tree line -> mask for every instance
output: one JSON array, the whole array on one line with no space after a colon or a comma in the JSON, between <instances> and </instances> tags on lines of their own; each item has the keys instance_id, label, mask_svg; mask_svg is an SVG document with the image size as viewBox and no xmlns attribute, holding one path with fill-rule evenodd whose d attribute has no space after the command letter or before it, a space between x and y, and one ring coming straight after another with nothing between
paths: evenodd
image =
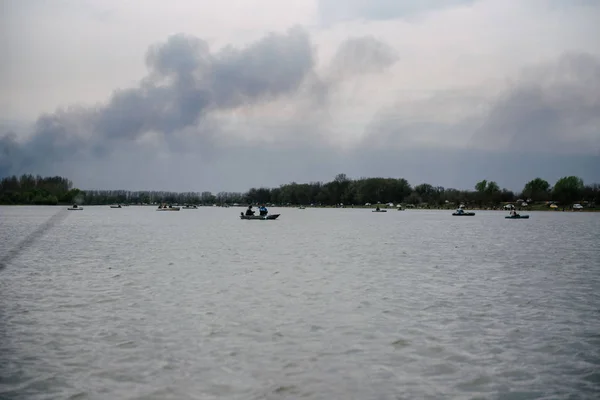
<instances>
[{"instance_id":1,"label":"tree line","mask_svg":"<svg viewBox=\"0 0 600 400\"><path fill-rule=\"evenodd\" d=\"M291 183L275 188L252 188L246 192L222 192L215 194L208 192L184 192L105 190L81 190L73 188L70 180L60 177L44 177L28 175L5 177L0 182L0 204L59 204L76 203L92 205L169 203L209 205L237 204L318 205L335 206L386 203L420 205L435 207L455 206L461 204L483 207L495 207L503 203L514 202L519 199L531 202L554 201L564 205L569 205L575 202L586 202L596 205L600 199L600 184L584 185L583 180L575 176L568 176L560 179L552 186L544 179L536 178L526 183L522 191L518 193L505 189L501 189L496 182L484 180L476 183L473 190L461 190L423 183L413 187L404 178L372 178L350 179L344 174L338 174L331 182Z\"/></svg>"},{"instance_id":2,"label":"tree line","mask_svg":"<svg viewBox=\"0 0 600 400\"><path fill-rule=\"evenodd\" d=\"M20 177L14 176L5 177L0 180L0 204L20 204L43 205L55 205L61 203L68 203L72 202L74 198L80 194L80 190L73 188L72 182L68 179L60 176L48 177L34 176L30 174L25 174Z\"/></svg>"},{"instance_id":3,"label":"tree line","mask_svg":"<svg viewBox=\"0 0 600 400\"><path fill-rule=\"evenodd\" d=\"M349 178L344 174L338 174L333 181L325 183L320 182L300 184L294 183L283 185L278 188L251 188L244 197L246 203L265 203L297 205L301 204L338 205L356 205L392 203L397 204L423 205L433 207L453 206L462 204L483 207L495 207L503 203L512 203L520 199L531 202L555 201L564 205L579 202L598 203L600 199L600 185L596 184L586 186L581 178L573 176L562 177L552 186L545 180L538 178L526 183L522 191L517 193L507 189L501 189L496 182L484 180L477 182L473 190L461 190L423 183L413 187L404 179L384 178L363 178L354 180Z\"/></svg>"}]
</instances>

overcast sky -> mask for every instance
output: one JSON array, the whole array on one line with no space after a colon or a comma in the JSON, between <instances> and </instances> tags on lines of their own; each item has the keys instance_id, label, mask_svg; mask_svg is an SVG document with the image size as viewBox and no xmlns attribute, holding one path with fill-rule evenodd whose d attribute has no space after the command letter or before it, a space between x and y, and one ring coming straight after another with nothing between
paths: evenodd
<instances>
[{"instance_id":1,"label":"overcast sky","mask_svg":"<svg viewBox=\"0 0 600 400\"><path fill-rule=\"evenodd\" d=\"M0 175L27 173L69 176L79 188L146 189L186 191L243 191L253 186L275 186L293 181L331 180L339 172L356 178L364 176L404 177L411 182L471 189L479 179L496 180L501 186L520 191L527 180L540 176L553 183L561 176L576 174L589 184L600 180L600 0L228 0L212 1L190 0L0 0Z\"/></svg>"}]
</instances>

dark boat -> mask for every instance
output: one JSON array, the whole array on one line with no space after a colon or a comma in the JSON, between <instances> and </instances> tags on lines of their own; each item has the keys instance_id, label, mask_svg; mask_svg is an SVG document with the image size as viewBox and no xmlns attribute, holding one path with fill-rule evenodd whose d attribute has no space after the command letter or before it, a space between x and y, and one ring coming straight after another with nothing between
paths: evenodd
<instances>
[{"instance_id":1,"label":"dark boat","mask_svg":"<svg viewBox=\"0 0 600 400\"><path fill-rule=\"evenodd\" d=\"M256 215L245 215L242 213L240 213L240 218L243 220L273 220L277 219L280 215L281 214L273 214L264 216Z\"/></svg>"},{"instance_id":2,"label":"dark boat","mask_svg":"<svg viewBox=\"0 0 600 400\"><path fill-rule=\"evenodd\" d=\"M529 219L529 215L522 215L516 214L518 215L513 215L505 216L505 219Z\"/></svg>"},{"instance_id":3,"label":"dark boat","mask_svg":"<svg viewBox=\"0 0 600 400\"><path fill-rule=\"evenodd\" d=\"M476 214L473 212L465 212L465 211L461 209L457 209L456 212L452 213L453 216L473 216Z\"/></svg>"},{"instance_id":4,"label":"dark boat","mask_svg":"<svg viewBox=\"0 0 600 400\"><path fill-rule=\"evenodd\" d=\"M174 207L170 205L159 205L157 211L179 211L180 209L180 207L176 206Z\"/></svg>"}]
</instances>

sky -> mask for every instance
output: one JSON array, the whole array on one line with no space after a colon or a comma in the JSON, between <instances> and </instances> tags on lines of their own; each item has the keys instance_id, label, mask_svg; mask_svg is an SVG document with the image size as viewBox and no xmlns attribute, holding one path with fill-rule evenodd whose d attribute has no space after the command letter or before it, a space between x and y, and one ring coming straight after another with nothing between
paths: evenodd
<instances>
[{"instance_id":1,"label":"sky","mask_svg":"<svg viewBox=\"0 0 600 400\"><path fill-rule=\"evenodd\" d=\"M0 176L25 173L66 176L82 189L170 190L177 191L244 191L252 187L274 187L291 182L330 181L340 172L352 177L404 177L413 185L424 183L470 190L482 178L518 192L528 180L541 176L552 184L561 176L578 175L587 183L600 183L600 26L600 2L592 0L265 0L243 1L163 0L0 0Z\"/></svg>"}]
</instances>

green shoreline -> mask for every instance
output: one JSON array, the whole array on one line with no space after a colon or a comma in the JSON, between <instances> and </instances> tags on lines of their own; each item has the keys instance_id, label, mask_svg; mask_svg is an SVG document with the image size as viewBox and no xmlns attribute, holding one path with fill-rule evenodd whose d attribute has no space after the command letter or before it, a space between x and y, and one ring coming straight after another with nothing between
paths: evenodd
<instances>
[{"instance_id":1,"label":"green shoreline","mask_svg":"<svg viewBox=\"0 0 600 400\"><path fill-rule=\"evenodd\" d=\"M380 177L351 179L344 174L338 174L331 182L290 183L271 188L264 187L252 188L245 192L186 192L107 190L82 190L75 188L70 180L61 176L45 177L24 174L20 177L12 176L0 179L0 204L5 205L109 205L113 204L132 205L167 203L183 205L190 204L207 206L218 205L246 205L250 204L287 205L294 207L313 205L324 208L374 208L378 205L389 210L388 204L401 204L403 208L451 210L463 205L466 209L479 210L503 210L503 205L512 204L519 209L543 211L562 211L563 207L570 210L574 204L581 204L585 209L579 211L597 211L600 207L600 184L584 185L584 181L574 175L558 179L554 186L539 177L527 182L521 192L502 189L496 182L484 180L476 183L473 190L461 190L432 185L425 183L413 186L405 178L384 178ZM551 203L558 205L559 209L548 209ZM522 203L529 204L522 208Z\"/></svg>"},{"instance_id":2,"label":"green shoreline","mask_svg":"<svg viewBox=\"0 0 600 400\"><path fill-rule=\"evenodd\" d=\"M383 204L375 204L367 206L363 205L332 206L328 205L276 205L270 204L268 208L279 208L298 209L303 206L306 209L375 209L378 205L382 210L395 211L455 211L456 207L403 207L402 210L397 210L397 207L390 207ZM561 213L565 212L574 213L591 213L600 212L600 208L586 208L578 210L567 208L564 211L562 208L552 209L545 207L536 206L534 207L519 207L515 209L520 212L552 212ZM17 204L0 204L0 206L5 207L68 207L73 205L70 203L63 203L65 204L47 205ZM245 209L248 205L215 205L196 205L200 208L241 208ZM492 209L483 207L464 207L465 210L478 211L488 211L501 212L505 213L509 211L501 208ZM132 204L120 203L123 205L122 209L129 207L156 207L156 204ZM109 207L109 204L81 204L80 207Z\"/></svg>"}]
</instances>

